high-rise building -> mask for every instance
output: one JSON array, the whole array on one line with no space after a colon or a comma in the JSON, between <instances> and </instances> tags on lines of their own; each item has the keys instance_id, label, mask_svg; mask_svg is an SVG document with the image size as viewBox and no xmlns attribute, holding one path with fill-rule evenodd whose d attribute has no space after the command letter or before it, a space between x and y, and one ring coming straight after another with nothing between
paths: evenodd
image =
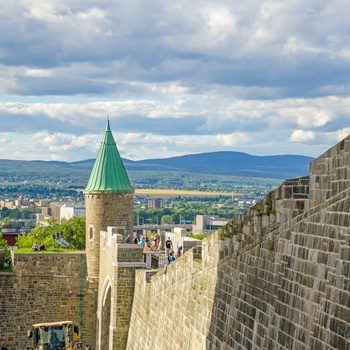
<instances>
[{"instance_id":1,"label":"high-rise building","mask_svg":"<svg viewBox=\"0 0 350 350\"><path fill-rule=\"evenodd\" d=\"M152 198L154 199L149 199L148 202L148 207L151 208L160 208L161 206L161 200L158 198Z\"/></svg>"}]
</instances>

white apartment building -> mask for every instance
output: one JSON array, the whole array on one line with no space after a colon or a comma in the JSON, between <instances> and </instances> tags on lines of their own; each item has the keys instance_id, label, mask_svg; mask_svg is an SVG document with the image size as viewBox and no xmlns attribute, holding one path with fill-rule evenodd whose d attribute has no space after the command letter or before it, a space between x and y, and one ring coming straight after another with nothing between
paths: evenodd
<instances>
[{"instance_id":1,"label":"white apartment building","mask_svg":"<svg viewBox=\"0 0 350 350\"><path fill-rule=\"evenodd\" d=\"M81 205L67 204L63 204L60 208L60 221L61 223L62 219L66 219L67 220L73 217L85 217L86 215L86 211L85 206Z\"/></svg>"}]
</instances>

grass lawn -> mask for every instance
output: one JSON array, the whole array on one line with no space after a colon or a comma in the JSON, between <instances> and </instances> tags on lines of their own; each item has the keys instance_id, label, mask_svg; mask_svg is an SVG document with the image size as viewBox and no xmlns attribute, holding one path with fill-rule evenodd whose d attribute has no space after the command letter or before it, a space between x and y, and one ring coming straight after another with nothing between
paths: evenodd
<instances>
[{"instance_id":1,"label":"grass lawn","mask_svg":"<svg viewBox=\"0 0 350 350\"><path fill-rule=\"evenodd\" d=\"M15 255L16 254L20 254L24 253L26 254L30 253L35 254L45 254L64 253L69 253L86 252L84 251L75 250L71 249L53 248L49 248L45 250L39 251L34 251L30 248L23 248L14 250Z\"/></svg>"},{"instance_id":2,"label":"grass lawn","mask_svg":"<svg viewBox=\"0 0 350 350\"><path fill-rule=\"evenodd\" d=\"M10 273L12 272L12 268L10 266L6 265L2 268L0 268L0 273Z\"/></svg>"}]
</instances>

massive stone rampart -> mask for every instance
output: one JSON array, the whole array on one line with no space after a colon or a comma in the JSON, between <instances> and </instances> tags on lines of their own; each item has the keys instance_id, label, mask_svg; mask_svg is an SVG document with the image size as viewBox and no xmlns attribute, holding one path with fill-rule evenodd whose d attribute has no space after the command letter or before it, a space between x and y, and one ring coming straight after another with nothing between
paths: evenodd
<instances>
[{"instance_id":1,"label":"massive stone rampart","mask_svg":"<svg viewBox=\"0 0 350 350\"><path fill-rule=\"evenodd\" d=\"M197 260L191 251L170 265L167 274L137 271L134 300L127 349L239 349L324 350L332 349L345 350L350 348L350 228L350 191L349 187L350 171L350 141L349 137L311 163L309 177L288 180L248 211L231 222L224 228L203 241L202 250L202 259Z\"/></svg>"},{"instance_id":2,"label":"massive stone rampart","mask_svg":"<svg viewBox=\"0 0 350 350\"><path fill-rule=\"evenodd\" d=\"M54 253L43 253L37 252L28 254L20 253L13 254L13 273L0 273L0 344L8 344L9 349L24 349L31 344L31 340L27 338L27 332L33 323L48 322L71 320L78 324L81 328L83 343L94 344L95 339L97 300L97 285L92 284L86 278L86 257L85 252L69 253L64 254Z\"/></svg>"}]
</instances>

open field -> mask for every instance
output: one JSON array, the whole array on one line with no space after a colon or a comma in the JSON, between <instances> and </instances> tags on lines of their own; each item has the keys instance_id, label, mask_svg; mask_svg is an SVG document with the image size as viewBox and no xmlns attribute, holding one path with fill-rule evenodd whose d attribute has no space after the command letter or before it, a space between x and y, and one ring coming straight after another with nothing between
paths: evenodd
<instances>
[{"instance_id":1,"label":"open field","mask_svg":"<svg viewBox=\"0 0 350 350\"><path fill-rule=\"evenodd\" d=\"M161 189L136 189L135 192L136 195L146 195L150 197L162 198L179 197L177 196L186 197L211 197L224 196L226 197L234 195L239 195L239 193L225 192L213 192L195 191L183 190Z\"/></svg>"}]
</instances>

